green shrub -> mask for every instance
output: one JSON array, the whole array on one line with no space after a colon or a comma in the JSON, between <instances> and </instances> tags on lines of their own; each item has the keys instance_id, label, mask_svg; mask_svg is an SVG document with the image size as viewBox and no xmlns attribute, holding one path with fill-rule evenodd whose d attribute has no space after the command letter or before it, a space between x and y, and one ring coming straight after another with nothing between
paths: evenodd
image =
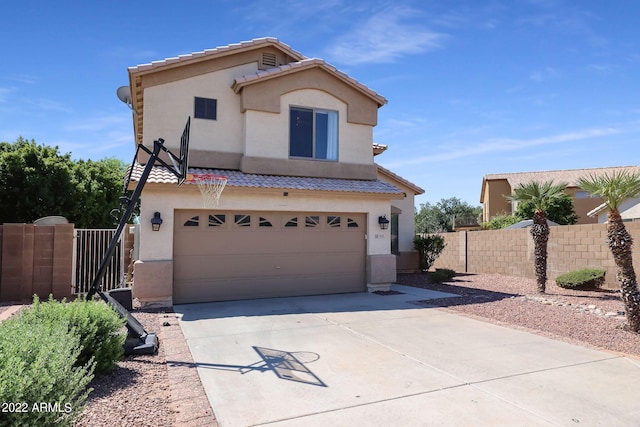
<instances>
[{"instance_id":1,"label":"green shrub","mask_svg":"<svg viewBox=\"0 0 640 427\"><path fill-rule=\"evenodd\" d=\"M414 237L414 247L419 253L420 268L425 271L430 269L435 261L445 248L446 244L443 237L439 235L429 235L425 237L419 236Z\"/></svg>"},{"instance_id":2,"label":"green shrub","mask_svg":"<svg viewBox=\"0 0 640 427\"><path fill-rule=\"evenodd\" d=\"M5 321L0 324L0 404L5 405L0 420L0 426L71 426L84 407L89 390L87 386L93 377L94 361L78 366L74 366L81 349L78 335L69 332L70 325L62 320L39 325L30 324L19 317Z\"/></svg>"},{"instance_id":3,"label":"green shrub","mask_svg":"<svg viewBox=\"0 0 640 427\"><path fill-rule=\"evenodd\" d=\"M445 281L450 280L449 279L446 274L443 273L439 271L434 271L436 272L430 272L429 275L429 280L433 283L441 283Z\"/></svg>"},{"instance_id":4,"label":"green shrub","mask_svg":"<svg viewBox=\"0 0 640 427\"><path fill-rule=\"evenodd\" d=\"M455 277L456 273L453 269L443 268L437 268L436 267L435 272L440 274L444 276L447 279L451 279Z\"/></svg>"},{"instance_id":5,"label":"green shrub","mask_svg":"<svg viewBox=\"0 0 640 427\"><path fill-rule=\"evenodd\" d=\"M493 230L502 229L506 227L515 224L523 219L519 217L511 214L504 214L493 217L490 221L481 223L481 226L485 229L489 229Z\"/></svg>"},{"instance_id":6,"label":"green shrub","mask_svg":"<svg viewBox=\"0 0 640 427\"><path fill-rule=\"evenodd\" d=\"M584 268L586 269L577 270L560 275L556 279L556 284L561 287L567 289L597 289L601 287L605 279L606 270L598 268Z\"/></svg>"},{"instance_id":7,"label":"green shrub","mask_svg":"<svg viewBox=\"0 0 640 427\"><path fill-rule=\"evenodd\" d=\"M95 369L96 374L101 374L110 370L123 356L126 333L122 330L125 323L111 307L101 301L87 301L83 299L78 299L72 302L59 302L50 297L49 302L41 303L36 295L31 308L24 311L21 317L24 321L34 325L54 323L60 321L65 321L79 338L81 351L77 359L76 366L82 366L93 358L96 364Z\"/></svg>"}]
</instances>

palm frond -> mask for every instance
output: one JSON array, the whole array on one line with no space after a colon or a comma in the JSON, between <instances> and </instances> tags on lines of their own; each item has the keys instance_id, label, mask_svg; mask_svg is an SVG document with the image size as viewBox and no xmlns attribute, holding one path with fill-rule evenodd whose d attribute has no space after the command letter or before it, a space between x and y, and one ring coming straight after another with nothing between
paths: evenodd
<instances>
[{"instance_id":1,"label":"palm frond","mask_svg":"<svg viewBox=\"0 0 640 427\"><path fill-rule=\"evenodd\" d=\"M504 195L509 200L519 202L531 202L536 210L544 212L548 209L550 203L555 200L560 198L565 194L565 190L568 184L564 182L556 184L552 181L540 182L534 181L518 186L511 195Z\"/></svg>"},{"instance_id":2,"label":"palm frond","mask_svg":"<svg viewBox=\"0 0 640 427\"><path fill-rule=\"evenodd\" d=\"M626 171L619 171L611 174L607 173L600 175L591 174L578 180L578 186L584 190L594 195L600 196L610 210L618 210L622 202L629 198L640 197L640 174L633 174Z\"/></svg>"}]
</instances>

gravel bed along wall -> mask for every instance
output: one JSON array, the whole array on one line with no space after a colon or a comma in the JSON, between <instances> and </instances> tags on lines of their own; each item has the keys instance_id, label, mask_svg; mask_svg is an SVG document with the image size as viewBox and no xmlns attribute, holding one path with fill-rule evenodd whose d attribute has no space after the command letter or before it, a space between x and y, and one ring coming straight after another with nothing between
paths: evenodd
<instances>
[{"instance_id":1,"label":"gravel bed along wall","mask_svg":"<svg viewBox=\"0 0 640 427\"><path fill-rule=\"evenodd\" d=\"M457 297L424 301L423 304L442 308L483 320L527 330L556 339L605 350L640 357L640 335L624 330L625 323L624 308L617 291L606 290L600 291L580 291L563 289L551 282L547 282L547 291L545 295L537 294L535 280L509 276L482 274L457 275L452 281L440 284L430 283L428 274L399 274L397 283L461 295Z\"/></svg>"}]
</instances>

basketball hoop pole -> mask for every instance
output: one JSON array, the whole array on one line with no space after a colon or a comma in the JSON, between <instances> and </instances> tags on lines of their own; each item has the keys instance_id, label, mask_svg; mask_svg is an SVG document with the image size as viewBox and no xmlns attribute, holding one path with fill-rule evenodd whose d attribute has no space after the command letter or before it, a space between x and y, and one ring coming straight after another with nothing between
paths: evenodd
<instances>
[{"instance_id":1,"label":"basketball hoop pole","mask_svg":"<svg viewBox=\"0 0 640 427\"><path fill-rule=\"evenodd\" d=\"M153 152L141 145L137 146L150 154L150 155L131 197L122 197L121 202L126 208L104 256L85 299L89 300L97 293L105 302L109 304L117 311L119 315L127 320L126 325L130 335L125 344L125 354L154 354L158 346L157 336L146 332L142 324L129 313L127 309L119 303L112 297L100 289L100 285L106 273L107 268L118 244L122 233L130 218L141 195L142 191L156 161L165 164L158 157L162 150L172 155L164 146L164 139L154 140Z\"/></svg>"}]
</instances>

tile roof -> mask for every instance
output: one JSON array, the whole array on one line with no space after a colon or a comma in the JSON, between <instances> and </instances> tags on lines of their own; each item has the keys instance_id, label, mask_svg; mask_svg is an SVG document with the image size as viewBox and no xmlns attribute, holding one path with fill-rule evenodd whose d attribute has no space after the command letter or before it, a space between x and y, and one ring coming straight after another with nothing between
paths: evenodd
<instances>
[{"instance_id":1,"label":"tile roof","mask_svg":"<svg viewBox=\"0 0 640 427\"><path fill-rule=\"evenodd\" d=\"M311 68L322 68L360 91L378 102L381 106L387 103L386 98L349 76L323 60L318 58L305 58L305 59L265 70L260 70L255 73L250 74L236 78L232 87L237 94L243 87L259 81L263 81L291 73Z\"/></svg>"},{"instance_id":2,"label":"tile roof","mask_svg":"<svg viewBox=\"0 0 640 427\"><path fill-rule=\"evenodd\" d=\"M197 168L189 168L189 173L194 174L203 173L221 175L228 177L227 187L262 188L269 188L289 190L299 190L345 192L384 194L403 196L404 192L400 189L390 184L377 180L363 180L283 176L249 174L234 170L207 169ZM171 184L177 184L177 178L171 171L161 166L154 166L146 183ZM130 181L138 181L145 166L136 163Z\"/></svg>"},{"instance_id":3,"label":"tile roof","mask_svg":"<svg viewBox=\"0 0 640 427\"><path fill-rule=\"evenodd\" d=\"M389 170L383 167L378 164L376 164L379 172L394 180L395 180L413 190L416 195L424 194L425 190L400 176Z\"/></svg>"},{"instance_id":4,"label":"tile roof","mask_svg":"<svg viewBox=\"0 0 640 427\"><path fill-rule=\"evenodd\" d=\"M519 185L529 183L533 181L547 181L552 180L557 183L563 182L567 182L569 187L577 187L577 182L580 178L590 176L588 175L600 176L607 173L615 173L624 171L630 173L640 173L640 166L622 166L620 167L613 167L582 169L531 172L507 173L488 174L484 176L484 180L506 179L509 183L512 189L518 187Z\"/></svg>"},{"instance_id":5,"label":"tile roof","mask_svg":"<svg viewBox=\"0 0 640 427\"><path fill-rule=\"evenodd\" d=\"M306 59L304 55L294 50L288 45L279 41L276 37L263 37L224 46L219 46L215 48L186 54L134 66L128 68L129 72L134 73L151 70L176 63L183 62L205 57L225 55L250 48L255 48L264 45L276 45L289 54L290 56L299 60Z\"/></svg>"}]
</instances>

